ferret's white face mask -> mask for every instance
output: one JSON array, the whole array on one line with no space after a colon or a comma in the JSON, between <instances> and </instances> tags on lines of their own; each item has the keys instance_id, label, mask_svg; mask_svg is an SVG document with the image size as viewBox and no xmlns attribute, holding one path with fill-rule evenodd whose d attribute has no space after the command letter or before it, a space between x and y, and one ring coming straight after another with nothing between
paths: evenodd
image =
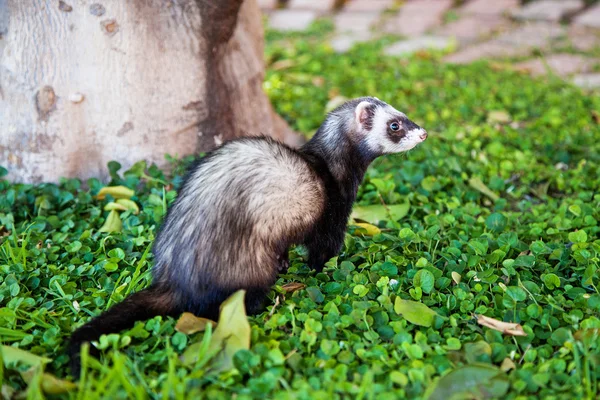
<instances>
[{"instance_id":1,"label":"ferret's white face mask","mask_svg":"<svg viewBox=\"0 0 600 400\"><path fill-rule=\"evenodd\" d=\"M367 101L363 101L356 106L355 113L355 119L357 124L364 135L364 142L369 150L376 154L388 154L405 152L413 148L427 138L427 132L423 129L407 118L405 114L388 105L380 106L371 103Z\"/></svg>"}]
</instances>

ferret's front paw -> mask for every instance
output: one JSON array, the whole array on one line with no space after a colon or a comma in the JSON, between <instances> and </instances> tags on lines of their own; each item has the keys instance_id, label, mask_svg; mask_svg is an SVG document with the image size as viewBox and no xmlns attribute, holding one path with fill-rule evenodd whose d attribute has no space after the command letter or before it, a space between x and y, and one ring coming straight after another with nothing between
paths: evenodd
<instances>
[{"instance_id":1,"label":"ferret's front paw","mask_svg":"<svg viewBox=\"0 0 600 400\"><path fill-rule=\"evenodd\" d=\"M285 253L285 255L278 257L278 272L281 273L285 273L288 271L289 265L289 258L287 253Z\"/></svg>"}]
</instances>

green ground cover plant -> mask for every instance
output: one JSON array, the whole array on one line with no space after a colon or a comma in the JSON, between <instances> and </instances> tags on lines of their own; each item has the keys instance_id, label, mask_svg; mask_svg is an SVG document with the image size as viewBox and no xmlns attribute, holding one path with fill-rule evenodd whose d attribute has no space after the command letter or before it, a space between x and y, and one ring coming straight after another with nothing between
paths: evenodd
<instances>
[{"instance_id":1,"label":"green ground cover plant","mask_svg":"<svg viewBox=\"0 0 600 400\"><path fill-rule=\"evenodd\" d=\"M263 313L249 318L251 346L227 359L235 368L226 370L211 350L211 338L220 335L211 325L201 332L175 330L175 319L158 317L135 325L132 330L102 337L98 346L106 351L100 363L84 356L85 371L78 387L69 383L63 346L74 328L149 283L150 247L169 203L174 199L188 158L174 161L172 174L141 163L124 172L117 163L108 164L112 184L131 189L97 197L104 184L95 178L85 182L71 179L55 184L26 185L0 180L0 337L3 361L0 365L3 397L94 399L99 398L238 398L310 399L485 398L596 398L600 376L600 225L600 98L557 80L538 80L483 63L466 66L443 65L431 54L402 60L381 56L382 42L362 45L346 55L337 55L318 41L325 27L317 26L308 34L289 36L267 34L268 74L264 85L277 109L296 129L309 135L322 123L324 110L343 97L374 95L395 106L429 131L429 139L407 155L381 158L369 170L359 192L354 224L349 227L343 250L320 274L306 268L304 248L294 248L288 273L281 276ZM478 323L478 315L519 325L503 332ZM194 363L181 362L180 355L194 345Z\"/></svg>"}]
</instances>

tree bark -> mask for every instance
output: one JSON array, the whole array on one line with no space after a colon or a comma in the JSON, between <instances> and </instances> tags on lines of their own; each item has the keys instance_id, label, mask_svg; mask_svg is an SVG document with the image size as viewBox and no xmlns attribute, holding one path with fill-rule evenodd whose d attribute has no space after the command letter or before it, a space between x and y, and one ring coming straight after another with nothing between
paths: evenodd
<instances>
[{"instance_id":1,"label":"tree bark","mask_svg":"<svg viewBox=\"0 0 600 400\"><path fill-rule=\"evenodd\" d=\"M264 74L262 21L256 0L0 0L0 164L9 170L8 179L27 182L56 181L61 177L107 177L107 161L116 160L126 168L142 158L163 166L165 153L181 156L210 149L227 139L247 135L269 135L290 144L297 144L298 139L275 113L262 89Z\"/></svg>"}]
</instances>

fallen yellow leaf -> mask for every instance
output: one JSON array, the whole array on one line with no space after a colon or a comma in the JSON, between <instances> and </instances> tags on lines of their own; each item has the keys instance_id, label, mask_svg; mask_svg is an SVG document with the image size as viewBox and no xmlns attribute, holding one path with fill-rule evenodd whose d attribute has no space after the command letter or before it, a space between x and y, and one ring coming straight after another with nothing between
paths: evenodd
<instances>
[{"instance_id":1,"label":"fallen yellow leaf","mask_svg":"<svg viewBox=\"0 0 600 400\"><path fill-rule=\"evenodd\" d=\"M126 210L132 210L134 214L138 214L140 210L139 209L138 205L133 201L129 199L117 199L115 202L121 206L125 207Z\"/></svg>"},{"instance_id":2,"label":"fallen yellow leaf","mask_svg":"<svg viewBox=\"0 0 600 400\"><path fill-rule=\"evenodd\" d=\"M407 202L402 204L384 205L383 204L362 206L354 206L351 217L356 220L360 220L371 223L378 223L379 221L390 220L396 221L406 216L410 208L410 203Z\"/></svg>"},{"instance_id":3,"label":"fallen yellow leaf","mask_svg":"<svg viewBox=\"0 0 600 400\"><path fill-rule=\"evenodd\" d=\"M361 228L361 230L365 231L366 235L371 236L381 233L381 230L376 226L371 224L354 222L353 225L357 226Z\"/></svg>"},{"instance_id":4,"label":"fallen yellow leaf","mask_svg":"<svg viewBox=\"0 0 600 400\"><path fill-rule=\"evenodd\" d=\"M116 210L111 210L104 224L99 230L99 232L122 232L122 223L119 214Z\"/></svg>"},{"instance_id":5,"label":"fallen yellow leaf","mask_svg":"<svg viewBox=\"0 0 600 400\"><path fill-rule=\"evenodd\" d=\"M189 335L198 332L204 331L207 325L211 325L214 329L217 323L209 319L197 317L193 314L188 312L184 312L179 318L175 327L176 330L185 334Z\"/></svg>"},{"instance_id":6,"label":"fallen yellow leaf","mask_svg":"<svg viewBox=\"0 0 600 400\"><path fill-rule=\"evenodd\" d=\"M476 190L488 197L493 201L497 201L500 197L485 185L482 180L478 177L472 177L468 182L470 187L471 187Z\"/></svg>"},{"instance_id":7,"label":"fallen yellow leaf","mask_svg":"<svg viewBox=\"0 0 600 400\"><path fill-rule=\"evenodd\" d=\"M527 336L523 329L521 325L516 323L509 323L505 322L492 318L482 315L475 315L477 319L478 324L495 330L507 335L514 336Z\"/></svg>"},{"instance_id":8,"label":"fallen yellow leaf","mask_svg":"<svg viewBox=\"0 0 600 400\"><path fill-rule=\"evenodd\" d=\"M509 113L504 110L493 110L495 111L490 111L487 118L488 122L493 123L507 124L511 121L511 117Z\"/></svg>"},{"instance_id":9,"label":"fallen yellow leaf","mask_svg":"<svg viewBox=\"0 0 600 400\"><path fill-rule=\"evenodd\" d=\"M51 362L52 360L48 358L42 356L36 355L27 351L14 347L5 345L1 345L0 348L1 357L0 358L3 363L7 368L10 364L17 363L22 363L31 366L36 366L46 364Z\"/></svg>"},{"instance_id":10,"label":"fallen yellow leaf","mask_svg":"<svg viewBox=\"0 0 600 400\"><path fill-rule=\"evenodd\" d=\"M41 377L40 382L42 391L47 394L54 395L62 394L77 388L76 384L70 381L60 379L49 373L41 372L39 365L38 367L33 367L25 371L20 372L21 376L25 382L29 384L36 376L41 373Z\"/></svg>"},{"instance_id":11,"label":"fallen yellow leaf","mask_svg":"<svg viewBox=\"0 0 600 400\"><path fill-rule=\"evenodd\" d=\"M110 202L104 206L104 211L110 211L114 210L119 211L126 211L127 209L127 207L123 205L119 204L115 202Z\"/></svg>"},{"instance_id":12,"label":"fallen yellow leaf","mask_svg":"<svg viewBox=\"0 0 600 400\"><path fill-rule=\"evenodd\" d=\"M131 198L134 194L133 190L121 185L122 186L110 186L104 187L100 190L96 196L97 199L101 200L105 200L106 195L110 195L116 199L124 198L127 199Z\"/></svg>"},{"instance_id":13,"label":"fallen yellow leaf","mask_svg":"<svg viewBox=\"0 0 600 400\"><path fill-rule=\"evenodd\" d=\"M454 271L452 271L451 274L453 281L458 285L461 281L461 275L458 273Z\"/></svg>"},{"instance_id":14,"label":"fallen yellow leaf","mask_svg":"<svg viewBox=\"0 0 600 400\"><path fill-rule=\"evenodd\" d=\"M0 359L5 367L13 367L17 364L31 366L28 369L20 372L22 378L28 384L33 381L40 386L44 393L51 394L59 394L64 393L77 387L75 383L65 380L58 379L54 375L43 372L44 365L51 362L51 359L33 354L24 350L10 346L2 345L0 348Z\"/></svg>"},{"instance_id":15,"label":"fallen yellow leaf","mask_svg":"<svg viewBox=\"0 0 600 400\"><path fill-rule=\"evenodd\" d=\"M230 370L233 366L233 356L237 351L250 348L250 343L251 329L246 315L244 299L245 295L245 290L239 290L222 303L220 310L219 320L216 328L210 339L207 351L211 356L211 367L217 371ZM198 342L193 344L185 350L181 357L182 362L186 365L191 365L197 363L199 359L200 352L203 347L203 342Z\"/></svg>"},{"instance_id":16,"label":"fallen yellow leaf","mask_svg":"<svg viewBox=\"0 0 600 400\"><path fill-rule=\"evenodd\" d=\"M421 326L429 327L433 324L435 316L440 316L436 312L424 304L419 302L401 299L400 297L396 297L394 305L394 309L396 313L403 316L410 323Z\"/></svg>"}]
</instances>

